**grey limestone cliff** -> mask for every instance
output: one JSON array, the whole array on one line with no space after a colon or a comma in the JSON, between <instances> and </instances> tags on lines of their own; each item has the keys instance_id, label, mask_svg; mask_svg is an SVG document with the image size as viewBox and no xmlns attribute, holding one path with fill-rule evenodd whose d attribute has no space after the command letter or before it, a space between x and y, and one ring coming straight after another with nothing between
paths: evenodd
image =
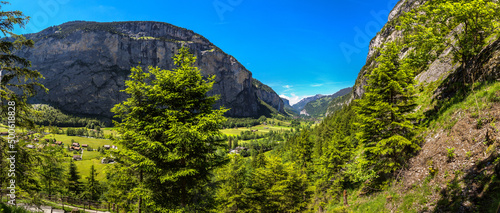
<instances>
[{"instance_id":1,"label":"grey limestone cliff","mask_svg":"<svg viewBox=\"0 0 500 213\"><path fill-rule=\"evenodd\" d=\"M41 72L45 78L42 83L51 91L47 94L41 93L30 102L51 104L66 112L93 116L112 117L110 110L114 105L126 99L126 95L119 90L124 89L124 82L130 72L130 68L139 65L144 67L148 65L157 66L163 69L172 69L174 64L172 58L182 46L188 46L197 58L196 66L200 68L203 76L216 75L215 83L208 95L219 95L220 99L214 107L224 106L230 109L227 115L236 117L259 116L263 107L258 98L274 107L280 98L271 88L263 98L260 90L252 85L253 80L252 74L233 57L225 53L202 36L192 31L165 23L144 21L128 22L113 22L107 23L76 21L48 28L38 33L24 35L35 42L35 47L21 50L20 56L26 57L32 62L33 68ZM278 109L279 113L285 111Z\"/></svg>"}]
</instances>

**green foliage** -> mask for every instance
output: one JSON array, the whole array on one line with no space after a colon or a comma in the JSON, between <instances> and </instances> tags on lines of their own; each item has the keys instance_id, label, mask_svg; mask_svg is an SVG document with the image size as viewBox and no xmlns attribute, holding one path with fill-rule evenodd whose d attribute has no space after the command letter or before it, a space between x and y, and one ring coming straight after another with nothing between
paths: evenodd
<instances>
[{"instance_id":1,"label":"green foliage","mask_svg":"<svg viewBox=\"0 0 500 213\"><path fill-rule=\"evenodd\" d=\"M447 157L449 161L450 161L454 159L456 155L455 152L455 148L446 148L447 152Z\"/></svg>"},{"instance_id":2,"label":"green foliage","mask_svg":"<svg viewBox=\"0 0 500 213\"><path fill-rule=\"evenodd\" d=\"M105 123L97 119L91 118L86 118L73 116L62 113L61 111L52 107L48 105L38 104L33 106L37 112L34 117L34 122L38 125L50 126L65 127L86 127L90 129L94 129L93 126L99 126L104 127Z\"/></svg>"},{"instance_id":3,"label":"green foliage","mask_svg":"<svg viewBox=\"0 0 500 213\"><path fill-rule=\"evenodd\" d=\"M289 163L282 164L280 157L271 156L270 158L266 159L266 163L265 167L257 168L252 175L252 184L250 188L251 200L251 212L282 212L286 211L291 212L300 212L304 210L308 202L309 194L310 194L307 189L307 180L305 174L301 174L293 164Z\"/></svg>"},{"instance_id":4,"label":"green foliage","mask_svg":"<svg viewBox=\"0 0 500 213\"><path fill-rule=\"evenodd\" d=\"M0 118L4 119L8 117L8 106L15 110L16 126L35 127L31 116L33 112L32 106L26 103L28 97L34 96L38 90L47 91L43 85L37 82L44 77L38 71L30 69L31 61L13 54L17 51L24 47L34 47L34 40L27 40L24 36L15 34L12 32L16 26L24 28L30 18L26 16L20 11L0 11L0 16L3 21L0 30L4 37L10 37L7 39L3 39L0 43L0 53L2 56L0 59L1 68L0 75L0 97L1 101ZM0 7L9 3L2 0ZM15 106L6 104L15 102Z\"/></svg>"},{"instance_id":5,"label":"green foliage","mask_svg":"<svg viewBox=\"0 0 500 213\"><path fill-rule=\"evenodd\" d=\"M87 177L87 181L83 195L86 199L96 201L100 199L102 192L103 194L103 189L101 185L98 180L96 180L97 173L95 169L94 165L91 165L90 172L89 176Z\"/></svg>"},{"instance_id":6,"label":"green foliage","mask_svg":"<svg viewBox=\"0 0 500 213\"><path fill-rule=\"evenodd\" d=\"M400 60L398 55L400 51L400 47L395 43L387 43L381 51L381 55L376 60L379 64L368 77L366 91L362 99L356 101L355 109L360 119L358 125L361 129L357 134L357 139L365 146L364 156L367 161L367 169L371 169L376 171L380 174L385 174L390 173L402 167L404 162L416 151L420 149L419 142L414 138L417 132L417 128L414 124L417 118L413 111L416 106L416 100L414 84L414 75L410 65L410 59Z\"/></svg>"},{"instance_id":7,"label":"green foliage","mask_svg":"<svg viewBox=\"0 0 500 213\"><path fill-rule=\"evenodd\" d=\"M220 156L215 155L216 148L224 146L223 141L215 141L211 138L220 134L219 130L220 126L225 120L223 116L225 109L213 110L212 106L218 97L207 97L206 93L212 88L215 76L205 79L201 76L200 71L194 64L196 59L184 46L174 58L175 68L171 71L158 69L150 66L147 72L143 72L141 67L132 68L130 78L126 83L125 92L131 96L126 101L115 106L112 110L122 122L116 124L121 137L115 141L125 148L113 154L120 161L134 169L134 173L143 178L139 178L139 183L145 183L145 189L152 194L151 200L145 200L145 205L156 211L174 210L183 211L193 211L208 203L202 203L208 199L207 194L199 193L204 190L204 185L208 183L211 170L217 167L223 162Z\"/></svg>"},{"instance_id":8,"label":"green foliage","mask_svg":"<svg viewBox=\"0 0 500 213\"><path fill-rule=\"evenodd\" d=\"M454 0L452 1L442 0L436 1L427 1L421 6L409 13L403 16L401 26L397 29L404 29L405 35L405 39L409 47L416 47L410 54L410 58L414 59L419 71L427 67L427 63L434 60L441 52L446 47L451 47L454 61L461 63L462 69L467 69L466 64L480 52L486 43L486 38L492 34L499 32L499 28L500 6L498 2L493 0ZM468 73L464 71L464 76ZM474 75L471 71L469 74Z\"/></svg>"},{"instance_id":9,"label":"green foliage","mask_svg":"<svg viewBox=\"0 0 500 213\"><path fill-rule=\"evenodd\" d=\"M79 195L82 191L82 183L80 182L80 178L81 178L77 170L77 167L73 161L70 161L69 165L68 174L68 178L66 183L68 187L68 190L69 194L74 196Z\"/></svg>"}]
</instances>

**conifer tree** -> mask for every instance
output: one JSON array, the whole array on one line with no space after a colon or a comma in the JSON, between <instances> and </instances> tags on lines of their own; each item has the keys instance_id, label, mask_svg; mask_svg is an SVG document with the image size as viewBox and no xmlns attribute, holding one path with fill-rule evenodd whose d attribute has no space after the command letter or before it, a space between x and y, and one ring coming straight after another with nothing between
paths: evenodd
<instances>
[{"instance_id":1,"label":"conifer tree","mask_svg":"<svg viewBox=\"0 0 500 213\"><path fill-rule=\"evenodd\" d=\"M203 78L198 68L194 66L196 59L187 47L182 47L174 58L175 68L171 71L149 66L148 72L143 72L141 67L132 68L130 78L126 83L125 92L130 96L126 101L115 106L112 110L122 122L116 124L122 137L116 141L124 147L117 155L118 160L129 165L134 169L140 183L144 182L144 187L152 194L151 199L144 203L155 207L155 211L169 211L175 209L179 211L192 211L204 202L201 192L209 179L211 171L223 163L223 159L215 154L216 148L225 146L223 141L215 141L210 139L220 134L219 128L225 121L223 114L226 110L222 108L217 110L212 109L217 97L206 97L207 92L211 90L214 82L215 76Z\"/></svg>"},{"instance_id":2,"label":"conifer tree","mask_svg":"<svg viewBox=\"0 0 500 213\"><path fill-rule=\"evenodd\" d=\"M72 161L70 161L68 172L68 182L67 180L68 188L68 192L74 195L77 195L81 193L82 189L82 184L80 181L81 176L80 175L77 170L76 164Z\"/></svg>"},{"instance_id":3,"label":"conifer tree","mask_svg":"<svg viewBox=\"0 0 500 213\"><path fill-rule=\"evenodd\" d=\"M399 60L400 47L394 42L386 44L380 52L381 54L376 60L379 64L368 77L363 98L357 101L356 110L360 120L358 124L360 128L357 137L362 144L363 142L365 149L365 158L372 169L382 174L390 173L400 168L404 162L412 153L420 148L418 142L415 138L417 128L415 124L416 117L412 110L416 107L416 99L414 87L414 75L407 62Z\"/></svg>"}]
</instances>

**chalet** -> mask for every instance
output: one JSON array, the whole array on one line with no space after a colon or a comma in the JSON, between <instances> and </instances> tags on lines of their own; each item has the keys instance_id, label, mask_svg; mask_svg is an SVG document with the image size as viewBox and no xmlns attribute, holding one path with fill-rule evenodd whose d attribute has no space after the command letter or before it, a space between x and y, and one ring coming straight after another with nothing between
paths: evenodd
<instances>
[{"instance_id":1,"label":"chalet","mask_svg":"<svg viewBox=\"0 0 500 213\"><path fill-rule=\"evenodd\" d=\"M56 141L55 144L57 145L61 145L64 144L60 141Z\"/></svg>"},{"instance_id":2,"label":"chalet","mask_svg":"<svg viewBox=\"0 0 500 213\"><path fill-rule=\"evenodd\" d=\"M259 130L252 130L252 132L257 132Z\"/></svg>"},{"instance_id":3,"label":"chalet","mask_svg":"<svg viewBox=\"0 0 500 213\"><path fill-rule=\"evenodd\" d=\"M82 144L81 147L88 147L88 144Z\"/></svg>"},{"instance_id":4,"label":"chalet","mask_svg":"<svg viewBox=\"0 0 500 213\"><path fill-rule=\"evenodd\" d=\"M78 160L82 160L82 157L79 155L74 155L73 158L73 160L78 161Z\"/></svg>"},{"instance_id":5,"label":"chalet","mask_svg":"<svg viewBox=\"0 0 500 213\"><path fill-rule=\"evenodd\" d=\"M103 147L106 149L110 149L111 146L109 145L104 145Z\"/></svg>"},{"instance_id":6,"label":"chalet","mask_svg":"<svg viewBox=\"0 0 500 213\"><path fill-rule=\"evenodd\" d=\"M10 134L7 132L0 132L0 136L7 136Z\"/></svg>"},{"instance_id":7,"label":"chalet","mask_svg":"<svg viewBox=\"0 0 500 213\"><path fill-rule=\"evenodd\" d=\"M79 151L82 149L80 147L71 147L74 149L72 150Z\"/></svg>"},{"instance_id":8,"label":"chalet","mask_svg":"<svg viewBox=\"0 0 500 213\"><path fill-rule=\"evenodd\" d=\"M230 150L231 155L232 154L240 154L240 152L244 150L248 150L249 149L245 147L241 147L239 146L235 148L236 149Z\"/></svg>"},{"instance_id":9,"label":"chalet","mask_svg":"<svg viewBox=\"0 0 500 213\"><path fill-rule=\"evenodd\" d=\"M80 144L75 142L76 143L72 143L72 146L76 147L80 147Z\"/></svg>"},{"instance_id":10,"label":"chalet","mask_svg":"<svg viewBox=\"0 0 500 213\"><path fill-rule=\"evenodd\" d=\"M103 158L101 161L102 164L109 164L114 163L114 159L112 158Z\"/></svg>"}]
</instances>

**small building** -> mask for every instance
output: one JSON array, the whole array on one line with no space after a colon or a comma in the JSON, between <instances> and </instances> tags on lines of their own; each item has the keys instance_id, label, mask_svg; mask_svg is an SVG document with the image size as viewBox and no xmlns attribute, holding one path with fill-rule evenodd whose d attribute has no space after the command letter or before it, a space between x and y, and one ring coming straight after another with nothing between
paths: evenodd
<instances>
[{"instance_id":1,"label":"small building","mask_svg":"<svg viewBox=\"0 0 500 213\"><path fill-rule=\"evenodd\" d=\"M78 161L78 160L82 160L81 156L79 155L74 155L73 158L73 160Z\"/></svg>"},{"instance_id":2,"label":"small building","mask_svg":"<svg viewBox=\"0 0 500 213\"><path fill-rule=\"evenodd\" d=\"M118 147L114 145L113 146L112 144L111 149L118 149Z\"/></svg>"},{"instance_id":3,"label":"small building","mask_svg":"<svg viewBox=\"0 0 500 213\"><path fill-rule=\"evenodd\" d=\"M80 144L75 142L76 143L72 143L72 146L76 147L80 147Z\"/></svg>"},{"instance_id":4,"label":"small building","mask_svg":"<svg viewBox=\"0 0 500 213\"><path fill-rule=\"evenodd\" d=\"M81 147L88 147L88 144L82 144Z\"/></svg>"},{"instance_id":5,"label":"small building","mask_svg":"<svg viewBox=\"0 0 500 213\"><path fill-rule=\"evenodd\" d=\"M103 158L101 161L102 164L109 164L114 163L114 159L112 158Z\"/></svg>"},{"instance_id":6,"label":"small building","mask_svg":"<svg viewBox=\"0 0 500 213\"><path fill-rule=\"evenodd\" d=\"M26 147L31 149L35 149L35 146L30 144L29 144L27 145L26 146Z\"/></svg>"},{"instance_id":7,"label":"small building","mask_svg":"<svg viewBox=\"0 0 500 213\"><path fill-rule=\"evenodd\" d=\"M106 149L110 149L112 147L109 145L104 145L103 147Z\"/></svg>"},{"instance_id":8,"label":"small building","mask_svg":"<svg viewBox=\"0 0 500 213\"><path fill-rule=\"evenodd\" d=\"M259 130L254 130L256 129L252 130L252 132L257 132Z\"/></svg>"},{"instance_id":9,"label":"small building","mask_svg":"<svg viewBox=\"0 0 500 213\"><path fill-rule=\"evenodd\" d=\"M80 147L71 147L74 149L72 150L79 151L82 149Z\"/></svg>"},{"instance_id":10,"label":"small building","mask_svg":"<svg viewBox=\"0 0 500 213\"><path fill-rule=\"evenodd\" d=\"M56 141L55 144L57 145L61 145L64 144L60 141Z\"/></svg>"},{"instance_id":11,"label":"small building","mask_svg":"<svg viewBox=\"0 0 500 213\"><path fill-rule=\"evenodd\" d=\"M0 136L7 136L10 134L7 132L0 132Z\"/></svg>"}]
</instances>

